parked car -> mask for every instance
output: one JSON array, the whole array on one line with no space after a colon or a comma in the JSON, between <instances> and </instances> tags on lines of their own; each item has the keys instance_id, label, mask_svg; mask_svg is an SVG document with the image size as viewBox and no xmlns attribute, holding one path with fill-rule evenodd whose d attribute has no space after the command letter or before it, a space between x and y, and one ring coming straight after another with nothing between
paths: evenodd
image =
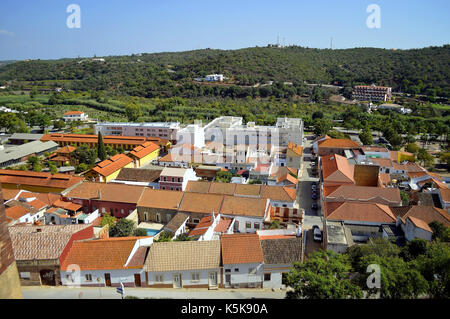
<instances>
[{"instance_id":1,"label":"parked car","mask_svg":"<svg viewBox=\"0 0 450 319\"><path fill-rule=\"evenodd\" d=\"M322 232L319 227L320 226L314 225L313 228L313 237L314 241L321 242L322 240Z\"/></svg>"},{"instance_id":2,"label":"parked car","mask_svg":"<svg viewBox=\"0 0 450 319\"><path fill-rule=\"evenodd\" d=\"M314 181L313 180L312 185L316 185L317 187L317 183L318 182Z\"/></svg>"},{"instance_id":3,"label":"parked car","mask_svg":"<svg viewBox=\"0 0 450 319\"><path fill-rule=\"evenodd\" d=\"M313 202L312 204L312 208L313 210L317 210L318 208L318 206L316 202Z\"/></svg>"},{"instance_id":4,"label":"parked car","mask_svg":"<svg viewBox=\"0 0 450 319\"><path fill-rule=\"evenodd\" d=\"M311 198L315 200L317 199L317 193L312 193L312 194Z\"/></svg>"},{"instance_id":5,"label":"parked car","mask_svg":"<svg viewBox=\"0 0 450 319\"><path fill-rule=\"evenodd\" d=\"M313 184L311 187L313 191L316 191L317 189L317 185Z\"/></svg>"}]
</instances>

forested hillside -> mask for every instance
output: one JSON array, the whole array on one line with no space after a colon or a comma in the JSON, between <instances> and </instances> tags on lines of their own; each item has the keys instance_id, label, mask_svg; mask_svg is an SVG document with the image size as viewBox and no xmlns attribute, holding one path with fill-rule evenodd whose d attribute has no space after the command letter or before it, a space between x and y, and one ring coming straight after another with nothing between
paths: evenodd
<instances>
[{"instance_id":1,"label":"forested hillside","mask_svg":"<svg viewBox=\"0 0 450 319\"><path fill-rule=\"evenodd\" d=\"M440 47L406 50L391 50L372 48L359 48L339 50L305 48L296 46L281 48L258 47L235 50L214 50L208 49L192 51L168 53L143 54L128 56L104 57L105 62L95 61L89 58L50 60L37 60L16 62L0 68L0 85L7 81L12 88L27 89L34 85L43 88L61 86L67 89L84 91L89 90L105 90L128 95L148 97L165 96L195 97L200 96L227 96L231 97L258 96L272 96L282 97L301 94L304 82L310 83L333 84L349 87L358 84L374 84L392 86L394 91L450 97L450 44ZM230 79L227 86L210 86L194 83L193 78L212 73L222 73ZM257 83L262 84L270 80L280 83L278 87L260 87ZM292 82L293 86L288 87L281 82Z\"/></svg>"}]
</instances>

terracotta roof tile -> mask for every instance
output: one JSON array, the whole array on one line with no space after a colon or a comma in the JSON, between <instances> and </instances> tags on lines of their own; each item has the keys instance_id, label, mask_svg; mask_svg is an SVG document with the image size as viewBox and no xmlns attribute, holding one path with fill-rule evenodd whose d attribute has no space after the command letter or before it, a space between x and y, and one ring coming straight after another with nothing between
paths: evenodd
<instances>
[{"instance_id":1,"label":"terracotta roof tile","mask_svg":"<svg viewBox=\"0 0 450 319\"><path fill-rule=\"evenodd\" d=\"M354 176L353 178L354 170L354 165L350 165L345 157L335 154L321 157L321 162L322 174L325 181L339 182L346 183L354 183Z\"/></svg>"},{"instance_id":2,"label":"terracotta roof tile","mask_svg":"<svg viewBox=\"0 0 450 319\"><path fill-rule=\"evenodd\" d=\"M134 182L145 182L150 183L155 181L159 179L162 170L158 169L146 169L132 168L126 168L122 168L115 180L129 181Z\"/></svg>"},{"instance_id":3,"label":"terracotta roof tile","mask_svg":"<svg viewBox=\"0 0 450 319\"><path fill-rule=\"evenodd\" d=\"M243 198L225 195L222 206L219 213L226 215L252 216L262 217L265 216L267 204L267 199L257 198L251 198L243 197Z\"/></svg>"},{"instance_id":4,"label":"terracotta roof tile","mask_svg":"<svg viewBox=\"0 0 450 319\"><path fill-rule=\"evenodd\" d=\"M318 143L320 149L321 148L358 148L362 145L350 139L339 139L329 138L331 139L326 139Z\"/></svg>"},{"instance_id":5,"label":"terracotta roof tile","mask_svg":"<svg viewBox=\"0 0 450 319\"><path fill-rule=\"evenodd\" d=\"M108 176L127 165L133 161L132 159L124 154L118 154L113 156L109 159L103 161L99 163L96 167L92 168L92 170L103 176Z\"/></svg>"},{"instance_id":6,"label":"terracotta roof tile","mask_svg":"<svg viewBox=\"0 0 450 319\"><path fill-rule=\"evenodd\" d=\"M75 176L64 174L54 174L43 172L38 172L15 170L8 170L0 169L0 183L4 184L8 184L45 187L52 188L60 188L65 189L83 181L83 177Z\"/></svg>"},{"instance_id":7,"label":"terracotta roof tile","mask_svg":"<svg viewBox=\"0 0 450 319\"><path fill-rule=\"evenodd\" d=\"M189 215L184 213L177 213L164 227L164 228L173 233L174 233L189 219Z\"/></svg>"},{"instance_id":8,"label":"terracotta roof tile","mask_svg":"<svg viewBox=\"0 0 450 319\"><path fill-rule=\"evenodd\" d=\"M152 142L146 142L141 145L134 148L129 154L138 158L142 158L146 156L159 149L159 146L156 144Z\"/></svg>"},{"instance_id":9,"label":"terracotta roof tile","mask_svg":"<svg viewBox=\"0 0 450 319\"><path fill-rule=\"evenodd\" d=\"M120 240L112 239L106 239L82 241L74 242L66 258L62 261L61 270L66 270L69 265L74 264L78 265L81 270L94 270L125 269L130 267L125 267L127 261L136 243L136 238L130 238L124 237ZM140 267L144 267L142 263ZM137 264L136 268L139 268Z\"/></svg>"},{"instance_id":10,"label":"terracotta roof tile","mask_svg":"<svg viewBox=\"0 0 450 319\"><path fill-rule=\"evenodd\" d=\"M296 154L296 155L301 156L302 156L303 151L303 147L296 144L290 141L287 148Z\"/></svg>"},{"instance_id":11,"label":"terracotta roof tile","mask_svg":"<svg viewBox=\"0 0 450 319\"><path fill-rule=\"evenodd\" d=\"M437 221L443 224L447 227L450 227L450 214L446 210L431 206L418 206L414 205L416 206L411 206L409 210L402 216L400 216L404 222L408 217L414 217L423 221L428 224L434 221Z\"/></svg>"},{"instance_id":12,"label":"terracotta roof tile","mask_svg":"<svg viewBox=\"0 0 450 319\"><path fill-rule=\"evenodd\" d=\"M221 239L222 255L222 261L224 265L236 264L255 263L262 263L264 260L263 253L260 242L258 234L233 234L231 235L222 235Z\"/></svg>"},{"instance_id":13,"label":"terracotta roof tile","mask_svg":"<svg viewBox=\"0 0 450 319\"><path fill-rule=\"evenodd\" d=\"M441 197L444 202L450 202L450 189L446 188L447 189L440 189L440 191Z\"/></svg>"},{"instance_id":14,"label":"terracotta roof tile","mask_svg":"<svg viewBox=\"0 0 450 319\"><path fill-rule=\"evenodd\" d=\"M386 188L366 186L347 185L343 185L338 187L333 191L325 195L327 199L331 199L339 201L353 201L366 202L381 203L387 201L393 204L400 205L401 203L400 191L396 188Z\"/></svg>"},{"instance_id":15,"label":"terracotta roof tile","mask_svg":"<svg viewBox=\"0 0 450 319\"><path fill-rule=\"evenodd\" d=\"M113 202L130 203L134 204L138 203L139 199L146 188L142 186L129 185L123 184L109 183L105 183L83 182L82 184L78 185L67 193L65 196L67 198L90 199L94 199Z\"/></svg>"},{"instance_id":16,"label":"terracotta roof tile","mask_svg":"<svg viewBox=\"0 0 450 319\"><path fill-rule=\"evenodd\" d=\"M432 230L426 222L420 219L410 216L408 216L407 219L408 219L417 227L423 229L432 233L434 232Z\"/></svg>"},{"instance_id":17,"label":"terracotta roof tile","mask_svg":"<svg viewBox=\"0 0 450 319\"><path fill-rule=\"evenodd\" d=\"M158 190L146 188L143 193L137 205L140 207L151 207L155 208L176 210L178 209L183 197L184 193L175 191L163 190Z\"/></svg>"},{"instance_id":18,"label":"terracotta roof tile","mask_svg":"<svg viewBox=\"0 0 450 319\"><path fill-rule=\"evenodd\" d=\"M269 239L261 240L261 247L263 252L264 260L264 264L291 264L294 262L302 262L302 238L291 238L287 237L286 239Z\"/></svg>"},{"instance_id":19,"label":"terracotta roof tile","mask_svg":"<svg viewBox=\"0 0 450 319\"><path fill-rule=\"evenodd\" d=\"M29 210L22 206L10 206L12 207L7 207L5 210L6 216L13 220L16 220L29 213Z\"/></svg>"},{"instance_id":20,"label":"terracotta roof tile","mask_svg":"<svg viewBox=\"0 0 450 319\"><path fill-rule=\"evenodd\" d=\"M224 195L213 194L191 193L185 193L179 209L181 211L210 214L211 213L218 213L221 208Z\"/></svg>"},{"instance_id":21,"label":"terracotta roof tile","mask_svg":"<svg viewBox=\"0 0 450 319\"><path fill-rule=\"evenodd\" d=\"M324 202L323 205L326 218L332 220L359 221L373 222L386 223L394 223L396 220L395 216L392 212L388 206L380 204L374 203L366 203L350 202L336 203Z\"/></svg>"}]
</instances>

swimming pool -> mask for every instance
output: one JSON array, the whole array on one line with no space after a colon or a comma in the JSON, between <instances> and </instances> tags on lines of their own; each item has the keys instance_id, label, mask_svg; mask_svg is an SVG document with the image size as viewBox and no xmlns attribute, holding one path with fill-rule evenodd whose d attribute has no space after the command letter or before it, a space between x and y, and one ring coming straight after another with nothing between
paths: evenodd
<instances>
[{"instance_id":1,"label":"swimming pool","mask_svg":"<svg viewBox=\"0 0 450 319\"><path fill-rule=\"evenodd\" d=\"M154 236L160 232L162 230L150 229L145 229L147 233L147 236Z\"/></svg>"}]
</instances>

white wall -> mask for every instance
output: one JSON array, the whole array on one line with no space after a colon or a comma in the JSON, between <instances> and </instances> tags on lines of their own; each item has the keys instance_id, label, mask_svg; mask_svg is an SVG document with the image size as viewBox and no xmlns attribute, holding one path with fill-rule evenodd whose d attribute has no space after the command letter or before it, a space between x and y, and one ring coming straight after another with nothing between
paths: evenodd
<instances>
[{"instance_id":1,"label":"white wall","mask_svg":"<svg viewBox=\"0 0 450 319\"><path fill-rule=\"evenodd\" d=\"M220 270L218 267L217 269L189 270L177 271L155 272L148 272L148 285L162 285L160 284L169 285L173 285L173 274L181 274L182 278L182 286L197 285L209 285L209 272L217 272L217 284L219 285L221 281L220 276ZM200 273L199 280L195 282L191 281L191 277L192 273ZM163 282L156 282L154 278L158 275L163 275Z\"/></svg>"},{"instance_id":2,"label":"white wall","mask_svg":"<svg viewBox=\"0 0 450 319\"><path fill-rule=\"evenodd\" d=\"M121 280L124 283L134 283L134 274L140 274L142 284L145 283L145 273L144 269L121 269L119 270L84 270L73 274L74 282L68 281L66 275L71 273L64 271L60 271L61 277L62 285L100 285L105 285L105 273L109 273L111 276L111 284L119 284ZM92 278L92 281L86 281L86 274L91 274ZM79 273L78 279L77 281L76 277Z\"/></svg>"},{"instance_id":3,"label":"white wall","mask_svg":"<svg viewBox=\"0 0 450 319\"><path fill-rule=\"evenodd\" d=\"M239 222L239 227L238 229L240 233L254 233L258 230L263 228L264 217L249 217L245 216L229 215L224 214L221 216L233 218L235 219L234 223ZM246 228L246 223L248 222L252 223L250 228ZM256 229L254 224L255 222L260 224L259 225L259 229ZM234 224L233 225L233 230L234 228Z\"/></svg>"},{"instance_id":4,"label":"white wall","mask_svg":"<svg viewBox=\"0 0 450 319\"><path fill-rule=\"evenodd\" d=\"M258 283L262 283L263 277L263 268L264 268L262 263L250 263L246 264L224 264L223 269L223 280L224 284L226 284L225 280L227 272L226 271L227 269L231 269L231 272L228 274L231 274L231 285L237 284ZM249 274L249 268L256 268L256 274ZM234 270L238 269L238 271Z\"/></svg>"},{"instance_id":5,"label":"white wall","mask_svg":"<svg viewBox=\"0 0 450 319\"><path fill-rule=\"evenodd\" d=\"M284 264L268 265L264 264L263 275L263 280L264 280L264 274L267 273L271 273L271 279L270 281L263 281L263 289L264 288L282 288L282 273L289 273L289 268L293 266L290 264Z\"/></svg>"}]
</instances>

